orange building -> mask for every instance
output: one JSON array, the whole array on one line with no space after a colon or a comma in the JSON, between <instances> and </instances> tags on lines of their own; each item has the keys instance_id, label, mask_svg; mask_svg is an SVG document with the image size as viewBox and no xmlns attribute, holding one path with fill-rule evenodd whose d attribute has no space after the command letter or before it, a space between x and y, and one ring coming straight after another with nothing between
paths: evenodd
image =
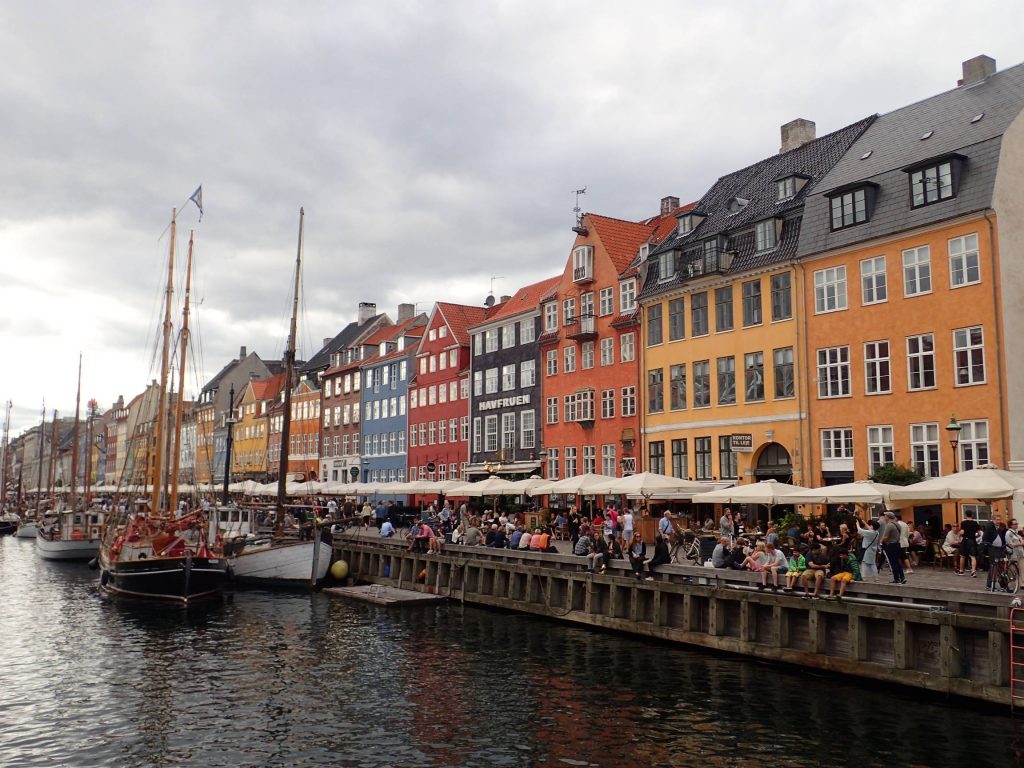
<instances>
[{"instance_id":1,"label":"orange building","mask_svg":"<svg viewBox=\"0 0 1024 768\"><path fill-rule=\"evenodd\" d=\"M630 222L587 213L574 229L577 235L559 283L541 298L542 333L539 339L547 478L554 479L590 472L618 476L640 471L636 450L638 431L638 365L639 323L637 267L649 249L674 229L678 198L664 197L659 215L640 222Z\"/></svg>"},{"instance_id":2,"label":"orange building","mask_svg":"<svg viewBox=\"0 0 1024 768\"><path fill-rule=\"evenodd\" d=\"M321 392L311 384L307 377L303 377L292 389L291 416L289 427L288 475L303 481L318 479L320 427ZM283 425L283 390L267 404L268 423L267 458L267 476L270 481L276 480L279 474L281 441Z\"/></svg>"}]
</instances>

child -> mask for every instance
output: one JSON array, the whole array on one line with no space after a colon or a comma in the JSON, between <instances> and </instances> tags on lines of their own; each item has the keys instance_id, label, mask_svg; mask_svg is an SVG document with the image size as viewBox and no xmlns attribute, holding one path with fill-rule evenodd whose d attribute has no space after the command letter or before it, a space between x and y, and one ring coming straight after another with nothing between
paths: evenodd
<instances>
[{"instance_id":1,"label":"child","mask_svg":"<svg viewBox=\"0 0 1024 768\"><path fill-rule=\"evenodd\" d=\"M845 550L839 550L833 556L830 563L830 573L831 571L829 599L835 598L835 591L837 583L839 584L839 592L838 599L842 600L848 583L854 580L854 576L849 563L849 552Z\"/></svg>"},{"instance_id":2,"label":"child","mask_svg":"<svg viewBox=\"0 0 1024 768\"><path fill-rule=\"evenodd\" d=\"M788 562L788 570L786 574L786 582L785 592L792 592L796 583L798 582L801 576L806 569L806 559L802 552L795 549L791 553Z\"/></svg>"}]
</instances>

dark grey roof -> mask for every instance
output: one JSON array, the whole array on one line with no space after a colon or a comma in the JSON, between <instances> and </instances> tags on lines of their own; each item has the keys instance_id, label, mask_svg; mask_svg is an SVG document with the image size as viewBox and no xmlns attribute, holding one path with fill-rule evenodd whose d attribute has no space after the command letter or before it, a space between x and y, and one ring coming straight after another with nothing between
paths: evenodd
<instances>
[{"instance_id":1,"label":"dark grey roof","mask_svg":"<svg viewBox=\"0 0 1024 768\"><path fill-rule=\"evenodd\" d=\"M651 253L652 260L663 251L686 249L712 237L726 237L728 250L735 252L729 271L738 272L788 260L795 255L800 227L800 215L806 198L875 118L869 117L816 139L788 152L772 156L745 168L721 177L695 206L695 210L705 214L706 218L690 233L669 237ZM783 218L783 225L778 247L761 253L755 251L753 228L754 223L771 218ZM799 175L810 179L792 199L780 202L776 201L776 181L792 175ZM689 279L681 270L676 279L662 283L658 282L653 268L649 273L642 295L665 290ZM740 197L748 201L741 211L730 213L730 201Z\"/></svg>"},{"instance_id":2,"label":"dark grey roof","mask_svg":"<svg viewBox=\"0 0 1024 768\"><path fill-rule=\"evenodd\" d=\"M337 335L315 354L309 361L299 368L300 373L310 373L325 370L330 366L331 356L336 352L340 352L354 344L369 330L377 327L381 319L390 322L386 314L377 314L362 323L353 320Z\"/></svg>"},{"instance_id":3,"label":"dark grey roof","mask_svg":"<svg viewBox=\"0 0 1024 768\"><path fill-rule=\"evenodd\" d=\"M990 207L1003 134L1024 107L1024 65L1018 65L994 74L972 86L960 87L882 115L860 136L843 159L822 179L808 199L798 255L805 256L933 223ZM967 157L957 197L911 210L909 176L901 169L923 161L954 153ZM866 182L878 184L878 194L870 221L831 233L827 192ZM984 117L974 124L970 120L983 113ZM931 130L930 138L921 140Z\"/></svg>"}]
</instances>

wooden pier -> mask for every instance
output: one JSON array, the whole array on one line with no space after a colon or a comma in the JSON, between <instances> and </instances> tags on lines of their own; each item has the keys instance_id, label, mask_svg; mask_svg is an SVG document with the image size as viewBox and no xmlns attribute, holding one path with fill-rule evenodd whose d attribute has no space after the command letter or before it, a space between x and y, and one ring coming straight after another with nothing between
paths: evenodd
<instances>
[{"instance_id":1,"label":"wooden pier","mask_svg":"<svg viewBox=\"0 0 1024 768\"><path fill-rule=\"evenodd\" d=\"M948 589L858 582L850 585L845 601L813 600L787 593L758 590L759 574L677 565L660 566L655 581L636 581L623 561L614 561L604 576L587 574L583 557L447 545L442 555L408 552L405 543L344 534L335 538L336 557L347 561L354 580L423 592L436 596L748 656L816 668L999 704L1009 704L1009 595Z\"/></svg>"}]
</instances>

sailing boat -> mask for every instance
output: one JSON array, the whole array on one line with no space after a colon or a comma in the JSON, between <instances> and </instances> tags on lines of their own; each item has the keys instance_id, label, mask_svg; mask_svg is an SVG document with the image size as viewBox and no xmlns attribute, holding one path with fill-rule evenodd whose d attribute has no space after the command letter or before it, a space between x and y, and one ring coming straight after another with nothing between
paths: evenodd
<instances>
[{"instance_id":1,"label":"sailing boat","mask_svg":"<svg viewBox=\"0 0 1024 768\"><path fill-rule=\"evenodd\" d=\"M231 572L235 580L251 584L301 587L309 583L312 587L326 576L332 553L332 546L321 539L319 528L314 524L312 540L289 541L278 537L258 537L250 534L244 537L234 537L230 544L235 553L231 561ZM277 520L284 518L288 471L288 450L290 434L291 404L296 352L296 338L303 235L304 210L300 208L300 216L293 299L293 310L285 359L286 364L277 496ZM249 531L256 531L256 520L249 520Z\"/></svg>"},{"instance_id":2,"label":"sailing boat","mask_svg":"<svg viewBox=\"0 0 1024 768\"><path fill-rule=\"evenodd\" d=\"M39 528L38 524L40 517L40 504L42 493L42 475L44 438L46 422L45 400L44 399L41 415L41 421L37 446L37 477L35 490L36 494L34 514L32 518L26 517L21 520L16 533L17 538L24 538L35 539Z\"/></svg>"},{"instance_id":3,"label":"sailing boat","mask_svg":"<svg viewBox=\"0 0 1024 768\"><path fill-rule=\"evenodd\" d=\"M185 360L188 338L189 302L191 283L193 239L190 235L179 365L179 385L174 428L173 466L169 465L163 449L169 414L167 393L170 350L172 345L171 332L176 214L174 209L172 217L162 341L162 362L156 421L154 426L152 496L135 510L120 509L105 529L98 558L101 588L118 596L174 601L185 604L218 595L226 579L227 565L221 553L208 543L213 532L202 508L177 517L178 471ZM170 492L164 494L164 480L169 480Z\"/></svg>"},{"instance_id":4,"label":"sailing boat","mask_svg":"<svg viewBox=\"0 0 1024 768\"><path fill-rule=\"evenodd\" d=\"M7 477L9 442L9 432L12 402L7 400L5 407L6 412L3 431L2 446L0 446L0 467L0 475L3 479L0 479L0 536L15 533L21 518L13 511L7 509Z\"/></svg>"},{"instance_id":5,"label":"sailing boat","mask_svg":"<svg viewBox=\"0 0 1024 768\"><path fill-rule=\"evenodd\" d=\"M44 560L91 560L98 554L104 517L103 511L78 507L77 484L82 358L81 354L79 358L75 418L72 436L71 478L70 494L68 506L57 513L57 519L41 526L37 533L37 554ZM88 487L83 495L87 503Z\"/></svg>"}]
</instances>

